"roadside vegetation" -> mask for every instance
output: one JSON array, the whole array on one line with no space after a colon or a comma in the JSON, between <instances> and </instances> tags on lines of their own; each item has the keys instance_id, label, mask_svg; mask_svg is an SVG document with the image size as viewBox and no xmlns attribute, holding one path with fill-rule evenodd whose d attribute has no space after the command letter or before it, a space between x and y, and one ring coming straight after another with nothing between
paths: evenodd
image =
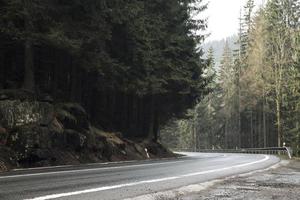
<instances>
[{"instance_id":1,"label":"roadside vegetation","mask_svg":"<svg viewBox=\"0 0 300 200\"><path fill-rule=\"evenodd\" d=\"M203 42L204 37L200 32L207 27L204 19L195 20L192 16L201 13L207 6L200 0L157 0L151 1L129 0L74 0L70 1L48 0L0 0L0 163L9 163L13 166L20 166L25 160L28 165L45 165L57 163L57 152L68 152L62 156L62 162L70 156L79 162L88 161L115 160L110 156L118 154L124 159L132 158L125 148L140 149L130 142L141 144L146 139L150 144L152 153L156 154L162 147L155 148L160 128L171 118L183 116L187 108L192 108L200 97L206 93L207 79L202 76L207 64L206 60L201 58L202 52L197 46ZM114 138L120 142L109 143L109 138ZM142 145L142 152L147 145Z\"/></svg>"},{"instance_id":2,"label":"roadside vegetation","mask_svg":"<svg viewBox=\"0 0 300 200\"><path fill-rule=\"evenodd\" d=\"M229 41L225 43L220 61L216 63L219 59L214 57L214 49L210 48L207 54L210 63L205 75L213 81L208 85L210 93L203 98L189 113L188 119L178 121L174 120L162 130L162 140L169 146L175 148L190 149L199 148L204 149L223 148L228 149L243 148L276 147L289 146L293 148L295 155L299 156L300 146L300 2L296 0L268 0L265 5L254 11L254 0L248 0L242 11L239 32L233 48Z\"/></svg>"}]
</instances>

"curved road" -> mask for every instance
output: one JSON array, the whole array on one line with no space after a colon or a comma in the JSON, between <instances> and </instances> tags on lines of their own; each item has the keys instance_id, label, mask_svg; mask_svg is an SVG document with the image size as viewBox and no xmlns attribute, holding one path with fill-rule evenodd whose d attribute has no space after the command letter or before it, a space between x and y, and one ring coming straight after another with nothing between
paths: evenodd
<instances>
[{"instance_id":1,"label":"curved road","mask_svg":"<svg viewBox=\"0 0 300 200\"><path fill-rule=\"evenodd\" d=\"M244 173L260 169L264 169L280 161L278 157L265 155L202 153L184 153L188 156L176 159L149 161L143 161L103 164L97 164L33 169L21 170L0 174L0 200L30 199L35 200L58 199L94 200L95 199L108 200L129 198L155 192L169 190L192 184L196 184L237 174Z\"/></svg>"}]
</instances>

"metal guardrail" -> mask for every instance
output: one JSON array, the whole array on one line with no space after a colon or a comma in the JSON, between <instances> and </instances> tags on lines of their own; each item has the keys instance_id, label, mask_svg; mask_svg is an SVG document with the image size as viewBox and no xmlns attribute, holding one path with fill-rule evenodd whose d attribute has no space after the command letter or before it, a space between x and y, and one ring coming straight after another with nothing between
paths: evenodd
<instances>
[{"instance_id":1,"label":"metal guardrail","mask_svg":"<svg viewBox=\"0 0 300 200\"><path fill-rule=\"evenodd\" d=\"M292 149L289 147L269 147L267 148L250 148L232 149L197 149L196 151L191 149L181 149L180 151L200 152L215 153L240 153L253 154L257 154L282 155L287 155L291 160L292 156ZM177 150L178 152L178 149Z\"/></svg>"}]
</instances>

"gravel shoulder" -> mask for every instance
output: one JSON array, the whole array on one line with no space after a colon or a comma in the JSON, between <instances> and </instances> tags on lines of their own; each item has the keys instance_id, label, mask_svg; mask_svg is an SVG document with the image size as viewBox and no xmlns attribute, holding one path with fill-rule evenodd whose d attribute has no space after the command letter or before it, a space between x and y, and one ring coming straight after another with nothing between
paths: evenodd
<instances>
[{"instance_id":1,"label":"gravel shoulder","mask_svg":"<svg viewBox=\"0 0 300 200\"><path fill-rule=\"evenodd\" d=\"M272 199L277 200L298 200L300 197L300 160L293 160L291 161L282 161L279 167L264 171L228 178L223 181L219 182L208 188L197 193L186 195L181 195L176 197L176 199L181 200L209 200L213 199L224 200L240 200L245 199L252 200L267 200Z\"/></svg>"}]
</instances>

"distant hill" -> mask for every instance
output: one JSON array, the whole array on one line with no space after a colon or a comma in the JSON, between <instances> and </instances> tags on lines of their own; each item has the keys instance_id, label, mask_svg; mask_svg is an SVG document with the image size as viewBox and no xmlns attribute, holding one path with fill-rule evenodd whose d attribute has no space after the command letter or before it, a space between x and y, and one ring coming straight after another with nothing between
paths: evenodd
<instances>
[{"instance_id":1,"label":"distant hill","mask_svg":"<svg viewBox=\"0 0 300 200\"><path fill-rule=\"evenodd\" d=\"M223 51L225 44L226 40L228 42L230 47L232 50L237 48L237 46L235 44L238 38L237 39L237 35L232 35L232 36L225 38L221 40L216 40L207 42L203 44L203 47L205 54L204 56L206 57L206 53L207 53L210 47L212 47L214 51L214 55L216 64L218 66L220 63L221 58L223 53Z\"/></svg>"}]
</instances>

